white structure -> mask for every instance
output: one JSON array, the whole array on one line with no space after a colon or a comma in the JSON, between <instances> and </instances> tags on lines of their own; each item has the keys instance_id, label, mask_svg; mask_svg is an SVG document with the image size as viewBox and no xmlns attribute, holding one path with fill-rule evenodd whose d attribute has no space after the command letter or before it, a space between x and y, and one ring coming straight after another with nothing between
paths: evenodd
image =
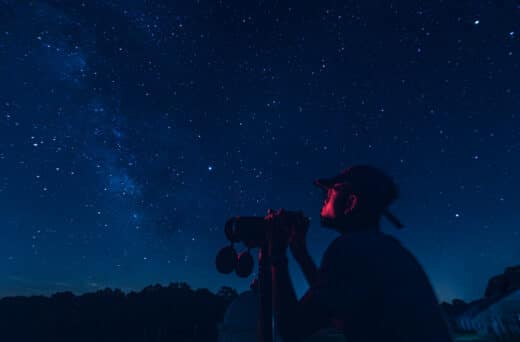
<instances>
[{"instance_id":1,"label":"white structure","mask_svg":"<svg viewBox=\"0 0 520 342\"><path fill-rule=\"evenodd\" d=\"M473 323L476 329L474 329L480 333L486 333L493 336L500 336L503 341L520 341L520 289L518 289L502 297L483 310L477 313L473 319Z\"/></svg>"},{"instance_id":2,"label":"white structure","mask_svg":"<svg viewBox=\"0 0 520 342\"><path fill-rule=\"evenodd\" d=\"M504 342L509 342L520 341L520 289L516 289L496 298L483 301L473 306L462 315L459 316L456 322L460 330L469 332L473 331L483 336L493 336Z\"/></svg>"}]
</instances>

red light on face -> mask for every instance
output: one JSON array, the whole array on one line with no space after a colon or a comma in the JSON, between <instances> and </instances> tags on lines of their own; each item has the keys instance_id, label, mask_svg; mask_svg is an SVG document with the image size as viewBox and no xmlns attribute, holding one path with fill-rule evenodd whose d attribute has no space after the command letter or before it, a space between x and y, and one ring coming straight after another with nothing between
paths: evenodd
<instances>
[{"instance_id":1,"label":"red light on face","mask_svg":"<svg viewBox=\"0 0 520 342\"><path fill-rule=\"evenodd\" d=\"M335 183L332 187L328 188L324 202L320 214L320 216L324 218L334 219L339 217L339 216L343 215L347 201L348 196L351 192L351 185L345 181L341 183Z\"/></svg>"},{"instance_id":2,"label":"red light on face","mask_svg":"<svg viewBox=\"0 0 520 342\"><path fill-rule=\"evenodd\" d=\"M326 198L320 213L320 216L326 218L336 218L337 214L335 206L337 203L338 199L340 196L340 192L333 188L329 188L327 192Z\"/></svg>"}]
</instances>

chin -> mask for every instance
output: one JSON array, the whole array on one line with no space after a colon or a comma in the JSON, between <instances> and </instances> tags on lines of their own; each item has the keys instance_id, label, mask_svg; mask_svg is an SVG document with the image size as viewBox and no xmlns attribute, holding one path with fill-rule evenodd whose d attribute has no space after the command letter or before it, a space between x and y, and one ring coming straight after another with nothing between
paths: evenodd
<instances>
[{"instance_id":1,"label":"chin","mask_svg":"<svg viewBox=\"0 0 520 342\"><path fill-rule=\"evenodd\" d=\"M320 216L320 220L321 226L331 228L335 228L337 227L337 223L335 219L326 217Z\"/></svg>"},{"instance_id":2,"label":"chin","mask_svg":"<svg viewBox=\"0 0 520 342\"><path fill-rule=\"evenodd\" d=\"M322 227L324 227L332 229L341 233L345 232L345 226L348 226L344 223L346 222L341 221L336 218L334 218L324 217L320 216L320 222Z\"/></svg>"}]
</instances>

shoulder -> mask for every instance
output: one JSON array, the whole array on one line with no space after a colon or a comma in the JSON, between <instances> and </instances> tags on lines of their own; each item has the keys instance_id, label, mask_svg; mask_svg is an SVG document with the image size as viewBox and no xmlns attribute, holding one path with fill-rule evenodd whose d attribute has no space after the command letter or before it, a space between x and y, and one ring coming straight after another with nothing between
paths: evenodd
<instances>
[{"instance_id":1,"label":"shoulder","mask_svg":"<svg viewBox=\"0 0 520 342\"><path fill-rule=\"evenodd\" d=\"M343 234L333 240L326 250L323 256L322 264L328 264L336 260L340 259L344 261L353 260L357 263L361 260L366 260L390 255L395 256L405 254L406 250L396 238L381 232L358 232L360 233Z\"/></svg>"},{"instance_id":2,"label":"shoulder","mask_svg":"<svg viewBox=\"0 0 520 342\"><path fill-rule=\"evenodd\" d=\"M372 245L387 244L387 245L396 244L400 244L397 240L392 237L380 232L357 232L355 233L343 234L333 240L327 249L325 253L338 253L341 251L360 251Z\"/></svg>"},{"instance_id":3,"label":"shoulder","mask_svg":"<svg viewBox=\"0 0 520 342\"><path fill-rule=\"evenodd\" d=\"M321 263L322 266L327 266L336 263L340 260L344 261L354 258L355 260L357 255L362 252L360 248L359 237L349 234L342 234L332 241L325 251Z\"/></svg>"},{"instance_id":4,"label":"shoulder","mask_svg":"<svg viewBox=\"0 0 520 342\"><path fill-rule=\"evenodd\" d=\"M333 256L337 256L341 254L345 251L348 250L348 246L351 244L351 240L348 236L344 235L341 235L335 239L331 242L327 248L324 253L324 257L322 258L329 258Z\"/></svg>"}]
</instances>

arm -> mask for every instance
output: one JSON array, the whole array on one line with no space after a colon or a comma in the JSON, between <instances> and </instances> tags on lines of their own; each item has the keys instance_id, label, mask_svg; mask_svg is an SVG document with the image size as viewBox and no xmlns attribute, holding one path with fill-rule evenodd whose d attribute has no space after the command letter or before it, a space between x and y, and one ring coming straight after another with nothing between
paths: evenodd
<instances>
[{"instance_id":1,"label":"arm","mask_svg":"<svg viewBox=\"0 0 520 342\"><path fill-rule=\"evenodd\" d=\"M306 243L306 237L305 233L294 233L290 238L289 244L291 252L297 262L302 270L305 277L310 287L316 284L318 273L318 269L308 251Z\"/></svg>"},{"instance_id":2,"label":"arm","mask_svg":"<svg viewBox=\"0 0 520 342\"><path fill-rule=\"evenodd\" d=\"M306 275L310 283L310 287L301 300L297 301L290 278L285 253L280 258L276 258L272 268L273 276L273 306L277 328L282 338L287 341L296 341L310 336L322 328L329 327L333 323L338 327L343 328L344 310L353 310L356 306L359 299L356 291L349 290L345 287L347 274L341 271L346 265L341 253L342 246L333 243L324 254L320 267L317 268L308 253L297 254L301 263L308 262L310 266ZM349 269L356 268L350 264Z\"/></svg>"},{"instance_id":3,"label":"arm","mask_svg":"<svg viewBox=\"0 0 520 342\"><path fill-rule=\"evenodd\" d=\"M311 288L300 301L298 301L288 272L287 258L283 256L276 258L272 266L273 304L276 330L285 341L299 341L303 338L308 337L320 329L327 326L329 319L323 310L315 302L314 290Z\"/></svg>"},{"instance_id":4,"label":"arm","mask_svg":"<svg viewBox=\"0 0 520 342\"><path fill-rule=\"evenodd\" d=\"M269 244L269 252L272 264L272 276L273 306L276 329L285 341L298 341L307 336L326 326L329 320L322 305L317 305L321 301L316 299L312 287L317 287L319 277L317 268L307 251L305 244L305 229L292 230L291 236L287 235L290 230L278 226L270 231ZM291 249L311 286L311 288L300 302L298 302L289 273L286 252L289 244L291 244ZM269 210L266 219L283 218L284 212L281 210L276 213ZM300 230L300 234L293 233Z\"/></svg>"},{"instance_id":5,"label":"arm","mask_svg":"<svg viewBox=\"0 0 520 342\"><path fill-rule=\"evenodd\" d=\"M312 257L307 253L303 254L303 255L296 257L295 258L301 268L308 283L311 288L317 281L318 274L318 270L316 265L312 259Z\"/></svg>"}]
</instances>

